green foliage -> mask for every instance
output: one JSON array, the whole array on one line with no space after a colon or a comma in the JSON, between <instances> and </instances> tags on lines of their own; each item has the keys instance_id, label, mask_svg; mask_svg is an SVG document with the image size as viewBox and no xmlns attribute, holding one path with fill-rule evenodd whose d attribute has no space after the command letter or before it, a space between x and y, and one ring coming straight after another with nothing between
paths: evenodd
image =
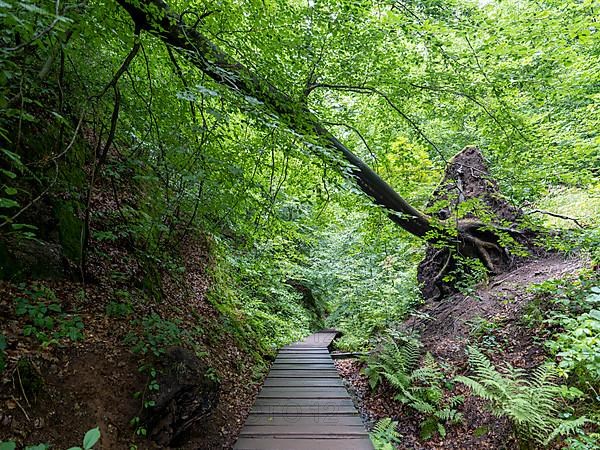
<instances>
[{"instance_id":1,"label":"green foliage","mask_svg":"<svg viewBox=\"0 0 600 450\"><path fill-rule=\"evenodd\" d=\"M596 385L600 380L600 309L591 309L590 311L575 318L565 318L560 322L565 331L556 335L554 339L547 343L547 347L560 358L559 366L565 374L574 373L581 379L588 379ZM600 304L600 288L596 288L597 292L590 297L595 296L597 304Z\"/></svg>"},{"instance_id":2,"label":"green foliage","mask_svg":"<svg viewBox=\"0 0 600 450\"><path fill-rule=\"evenodd\" d=\"M99 428L97 427L87 431L83 439L82 446L80 447L72 447L68 450L92 450L100 438L101 434ZM15 441L2 441L0 444L0 450L15 450L17 447ZM51 446L47 444L39 444L24 447L24 450L48 450Z\"/></svg>"},{"instance_id":3,"label":"green foliage","mask_svg":"<svg viewBox=\"0 0 600 450\"><path fill-rule=\"evenodd\" d=\"M397 229L383 217L370 217L361 213L345 213L340 211L340 221L330 225L318 235L319 246L312 249L309 267L303 270L317 298L330 305L332 312L327 318L326 325L344 332L341 338L336 344L339 349L351 351L369 349L373 346L372 338L394 324L404 319L412 308L421 301L417 285L415 264L421 256L420 250L413 247Z\"/></svg>"},{"instance_id":4,"label":"green foliage","mask_svg":"<svg viewBox=\"0 0 600 450\"><path fill-rule=\"evenodd\" d=\"M73 447L68 450L91 450L96 444L101 437L101 433L98 427L96 427L87 431L83 439L82 446L80 447Z\"/></svg>"},{"instance_id":5,"label":"green foliage","mask_svg":"<svg viewBox=\"0 0 600 450\"><path fill-rule=\"evenodd\" d=\"M497 335L497 331L501 329L503 324L501 319L499 318L495 320L489 320L482 317L475 317L467 322L470 328L469 333L472 338L480 345L492 349L504 348L505 340L503 339L498 339Z\"/></svg>"},{"instance_id":6,"label":"green foliage","mask_svg":"<svg viewBox=\"0 0 600 450\"><path fill-rule=\"evenodd\" d=\"M531 377L527 378L524 370L514 367L507 363L505 367L504 373L497 371L487 357L475 347L468 347L469 363L474 373L473 377L460 376L456 377L456 381L463 383L472 390L473 394L488 401L493 412L496 416L509 418L515 426L518 435L521 439L532 440L546 444L553 440L559 435L567 435L579 430L588 421L585 417L569 420L563 420L559 419L560 405L556 398L560 396L561 390L554 382L556 370L553 366L548 364L540 366L532 372Z\"/></svg>"},{"instance_id":7,"label":"green foliage","mask_svg":"<svg viewBox=\"0 0 600 450\"><path fill-rule=\"evenodd\" d=\"M127 317L134 311L130 303L124 303L112 301L107 304L106 309L106 313L108 316L119 317Z\"/></svg>"},{"instance_id":8,"label":"green foliage","mask_svg":"<svg viewBox=\"0 0 600 450\"><path fill-rule=\"evenodd\" d=\"M600 450L600 433L591 433L588 435L582 432L580 432L578 436L573 437L569 437L566 441L567 445L570 450Z\"/></svg>"},{"instance_id":9,"label":"green foliage","mask_svg":"<svg viewBox=\"0 0 600 450\"><path fill-rule=\"evenodd\" d=\"M393 450L400 445L402 436L400 434L397 430L398 423L389 418L385 418L378 421L370 432L370 438L376 450Z\"/></svg>"},{"instance_id":10,"label":"green foliage","mask_svg":"<svg viewBox=\"0 0 600 450\"><path fill-rule=\"evenodd\" d=\"M449 282L465 295L469 295L476 291L477 286L487 281L488 277L488 272L483 263L478 259L453 256L456 266L456 268L451 272L444 276L444 281Z\"/></svg>"},{"instance_id":11,"label":"green foliage","mask_svg":"<svg viewBox=\"0 0 600 450\"><path fill-rule=\"evenodd\" d=\"M207 297L222 314L224 329L236 336L242 345L254 351L266 353L309 334L311 328L322 328L319 319L322 314L321 306L306 304L303 294L295 289L287 280L298 279L298 272L304 256L294 245L299 244L282 236L269 242L264 242L252 249L238 250L234 247L223 242L214 249L219 258L212 270L212 274L215 284Z\"/></svg>"},{"instance_id":12,"label":"green foliage","mask_svg":"<svg viewBox=\"0 0 600 450\"><path fill-rule=\"evenodd\" d=\"M210 301L221 314L222 327L253 353L268 353L324 324L345 332L338 346L346 350L371 349L376 335L405 318L419 301L415 267L423 248L387 219L387 212L376 207L340 175L349 168L308 137L290 131L290 126L266 111L255 98L228 92L145 32L139 38L141 49L113 88L109 84L134 43L132 24L120 8L106 2L3 0L0 21L0 260L2 277L14 276L5 243L36 238L42 242L60 240L62 252L77 262L81 254L87 190L92 191L90 248L98 257L111 258L111 246L132 251L145 276L142 284L155 298L160 294L160 270L179 276L183 273L177 250L188 245L190 236L210 236ZM569 229L550 244L564 251L585 250L598 262L600 236L594 220L597 210L597 149L599 144L597 1L528 3L516 0L428 2L384 7L367 2L332 1L306 2L207 2L203 5L185 0L167 3L186 22L207 9L200 26L268 83L311 111L410 202L422 208L451 156L467 144L478 143L505 194L519 204L574 215L585 209L586 230ZM596 381L595 309L569 298L552 324L563 332L548 346L562 357L562 369L583 384ZM453 420L440 398L441 374L428 356L420 369L407 356L398 355L387 371L395 381L401 400L434 418L423 427L428 433ZM77 315L68 316L54 299L28 294L15 302L30 334L47 343L60 338L81 339L83 324ZM127 339L140 355L156 356L188 339L180 324L152 314L131 323L139 329ZM468 295L488 276L481 263L460 259L451 278ZM106 315L126 318L133 313L129 298L107 304ZM455 215L489 215L476 200L463 203ZM113 143L101 168L96 157L109 137L112 118L117 119ZM288 281L297 279L315 295L312 303ZM507 233L498 233L499 242L518 254L520 250ZM112 274L114 283L128 283L124 274ZM324 85L355 86L361 89L328 88ZM52 209L52 220L42 217Z\"/></svg>"},{"instance_id":13,"label":"green foliage","mask_svg":"<svg viewBox=\"0 0 600 450\"><path fill-rule=\"evenodd\" d=\"M186 333L179 327L179 322L162 319L157 313L152 313L139 320L134 320L134 326L138 326L141 329L139 334L132 332L125 337L125 342L132 346L132 351L143 355L152 355L157 357L165 353L168 348L172 346L181 344L182 340Z\"/></svg>"},{"instance_id":14,"label":"green foliage","mask_svg":"<svg viewBox=\"0 0 600 450\"><path fill-rule=\"evenodd\" d=\"M84 339L83 331L84 325L81 319L78 315L64 312L61 305L54 292L48 288L43 286L33 286L33 288L24 290L21 297L14 297L15 312L17 316L23 316L27 319L27 323L23 329L24 336L33 336L45 345L56 343L61 339L66 338L75 341Z\"/></svg>"},{"instance_id":15,"label":"green foliage","mask_svg":"<svg viewBox=\"0 0 600 450\"><path fill-rule=\"evenodd\" d=\"M366 366L363 370L367 376L372 389L376 388L378 384L384 380L396 390L395 400L407 405L425 417L421 424L421 438L430 440L437 432L443 439L447 433L445 425L458 423L462 420L462 416L455 408L462 403L462 397L456 395L445 399L443 389L444 375L431 354L427 353L424 357L421 366L418 365L421 358L420 342L413 338L404 338L397 340L389 339L383 343L380 350L374 355L367 358Z\"/></svg>"},{"instance_id":16,"label":"green foliage","mask_svg":"<svg viewBox=\"0 0 600 450\"><path fill-rule=\"evenodd\" d=\"M583 271L577 280L550 280L533 287L533 291L536 295L536 299L529 308L527 319L531 325L537 325L546 329L546 346L559 360L558 368L561 375L567 377L581 389L588 390L590 385L596 385L600 379L600 293L598 274Z\"/></svg>"}]
</instances>

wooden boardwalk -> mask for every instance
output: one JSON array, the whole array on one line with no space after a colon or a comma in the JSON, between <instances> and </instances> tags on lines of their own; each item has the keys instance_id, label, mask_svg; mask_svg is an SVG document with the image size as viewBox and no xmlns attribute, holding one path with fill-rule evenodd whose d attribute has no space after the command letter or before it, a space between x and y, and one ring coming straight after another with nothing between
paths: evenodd
<instances>
[{"instance_id":1,"label":"wooden boardwalk","mask_svg":"<svg viewBox=\"0 0 600 450\"><path fill-rule=\"evenodd\" d=\"M373 446L355 407L336 370L328 350L329 345L336 335L334 330L324 330L308 337L304 340L282 348L279 352L234 447L235 450L372 450Z\"/></svg>"}]
</instances>

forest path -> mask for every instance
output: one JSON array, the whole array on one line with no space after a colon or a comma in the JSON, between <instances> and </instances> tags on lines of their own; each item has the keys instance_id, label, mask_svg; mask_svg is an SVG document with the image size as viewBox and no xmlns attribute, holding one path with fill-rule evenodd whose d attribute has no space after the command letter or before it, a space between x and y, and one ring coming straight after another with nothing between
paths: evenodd
<instances>
[{"instance_id":1,"label":"forest path","mask_svg":"<svg viewBox=\"0 0 600 450\"><path fill-rule=\"evenodd\" d=\"M282 348L279 352L234 447L235 450L372 450L373 446L349 394L343 384L333 363L328 347L337 334L335 330L322 330L301 341Z\"/></svg>"}]
</instances>

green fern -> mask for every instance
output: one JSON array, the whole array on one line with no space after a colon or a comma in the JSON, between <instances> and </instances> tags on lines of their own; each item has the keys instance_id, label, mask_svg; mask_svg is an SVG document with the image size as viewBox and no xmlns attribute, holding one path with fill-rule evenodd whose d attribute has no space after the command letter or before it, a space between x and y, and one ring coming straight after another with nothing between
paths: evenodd
<instances>
[{"instance_id":1,"label":"green fern","mask_svg":"<svg viewBox=\"0 0 600 450\"><path fill-rule=\"evenodd\" d=\"M556 399L559 395L560 389L555 383L555 367L548 364L536 368L528 378L525 371L507 364L503 373L498 372L486 356L475 347L468 347L469 364L474 372L474 377L459 376L455 379L470 388L473 394L486 400L490 403L493 414L499 417L507 417L513 422L518 436L528 439L532 439L540 443L547 444L558 436L570 434L579 429L588 421L585 417L569 421L558 419L559 405Z\"/></svg>"},{"instance_id":2,"label":"green fern","mask_svg":"<svg viewBox=\"0 0 600 450\"><path fill-rule=\"evenodd\" d=\"M394 399L410 407L425 417L421 425L421 436L425 439L431 438L437 431L442 436L446 435L445 423L459 423L463 416L453 408L462 403L462 398L452 397L448 400L444 399L442 384L444 380L444 374L430 353L425 354L420 365L421 353L421 345L419 341L409 338L404 338L397 341L390 340L383 344L380 351L366 360L367 365L363 371L368 377L370 384L373 389L384 380L397 392Z\"/></svg>"},{"instance_id":3,"label":"green fern","mask_svg":"<svg viewBox=\"0 0 600 450\"><path fill-rule=\"evenodd\" d=\"M392 421L392 418L385 418L377 422L370 434L370 437L376 450L394 450L395 446L400 445L402 436L397 430L398 422Z\"/></svg>"}]
</instances>

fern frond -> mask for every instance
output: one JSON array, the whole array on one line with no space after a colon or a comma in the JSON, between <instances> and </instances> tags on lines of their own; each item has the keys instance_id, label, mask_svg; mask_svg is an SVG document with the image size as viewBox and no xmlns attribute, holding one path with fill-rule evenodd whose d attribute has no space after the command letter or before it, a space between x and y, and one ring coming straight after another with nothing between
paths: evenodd
<instances>
[{"instance_id":1,"label":"fern frond","mask_svg":"<svg viewBox=\"0 0 600 450\"><path fill-rule=\"evenodd\" d=\"M558 418L558 404L557 400L559 388L554 382L556 378L554 365L546 364L534 369L530 377L527 377L525 371L507 364L503 373L498 372L486 356L473 346L468 351L470 364L474 373L474 377L459 376L454 379L470 388L473 394L489 401L494 415L508 417L516 426L519 433L540 443L549 442L559 435L575 431L588 419L581 418L566 422Z\"/></svg>"},{"instance_id":2,"label":"fern frond","mask_svg":"<svg viewBox=\"0 0 600 450\"><path fill-rule=\"evenodd\" d=\"M435 417L442 421L448 422L453 424L460 423L463 417L462 414L453 409L449 408L439 410L435 412Z\"/></svg>"},{"instance_id":3,"label":"fern frond","mask_svg":"<svg viewBox=\"0 0 600 450\"><path fill-rule=\"evenodd\" d=\"M565 436L576 433L581 431L582 427L587 423L591 422L587 417L583 416L578 418L570 420L565 420L561 421L558 425L543 442L544 445L547 445L559 436Z\"/></svg>"}]
</instances>

